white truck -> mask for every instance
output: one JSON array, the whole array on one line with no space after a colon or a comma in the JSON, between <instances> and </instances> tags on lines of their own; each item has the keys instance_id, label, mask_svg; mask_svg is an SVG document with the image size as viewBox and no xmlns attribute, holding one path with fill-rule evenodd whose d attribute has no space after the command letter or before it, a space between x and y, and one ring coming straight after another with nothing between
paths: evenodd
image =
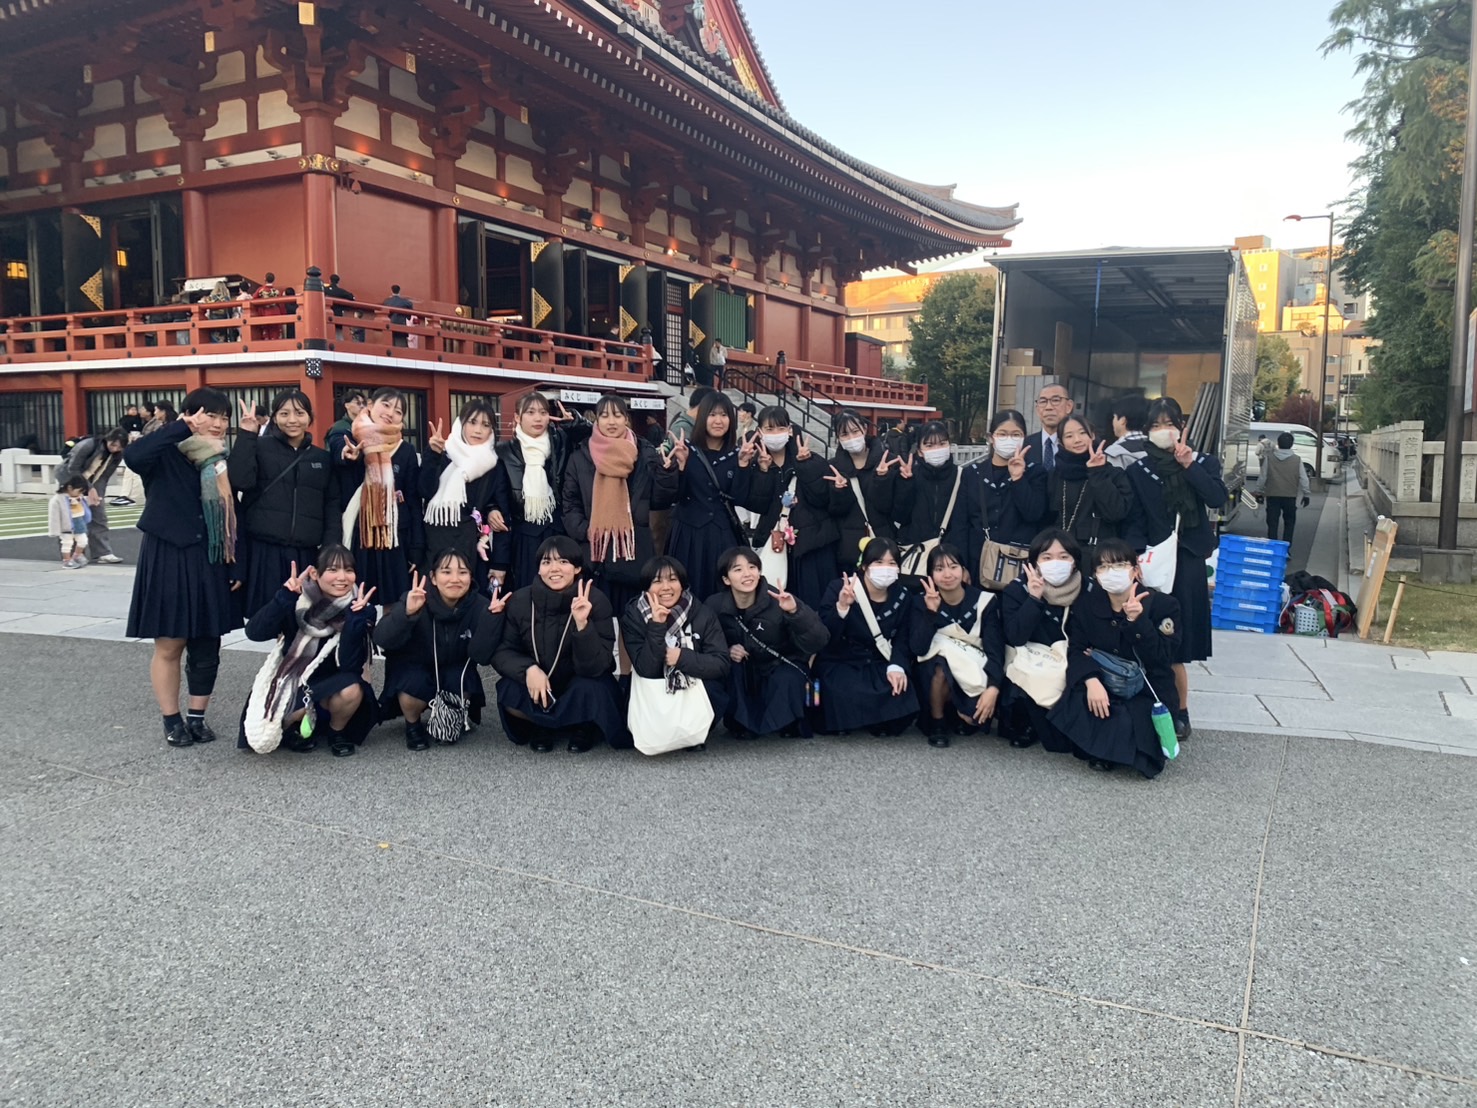
<instances>
[{"instance_id":1,"label":"white truck","mask_svg":"<svg viewBox=\"0 0 1477 1108\"><path fill-rule=\"evenodd\" d=\"M1221 521L1234 514L1245 477L1256 359L1257 307L1240 253L1230 248L1158 249L1107 248L1095 251L990 257L998 271L989 411L1016 407L1027 417L1029 433L1039 430L1034 401L1045 381L1064 384L1099 436L1112 439L1108 408L1123 393L1137 392L1150 399L1168 395L1179 401L1189 417L1188 440L1195 449L1219 455L1231 495Z\"/></svg>"}]
</instances>

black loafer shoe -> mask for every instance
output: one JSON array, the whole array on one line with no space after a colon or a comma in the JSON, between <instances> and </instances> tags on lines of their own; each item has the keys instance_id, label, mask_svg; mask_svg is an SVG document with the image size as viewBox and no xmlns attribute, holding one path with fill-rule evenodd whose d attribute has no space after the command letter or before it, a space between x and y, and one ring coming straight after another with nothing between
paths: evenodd
<instances>
[{"instance_id":1,"label":"black loafer shoe","mask_svg":"<svg viewBox=\"0 0 1477 1108\"><path fill-rule=\"evenodd\" d=\"M567 745L567 752L571 754L583 754L591 748L580 740L570 740Z\"/></svg>"},{"instance_id":2,"label":"black loafer shoe","mask_svg":"<svg viewBox=\"0 0 1477 1108\"><path fill-rule=\"evenodd\" d=\"M1008 740L1010 747L1018 749L1024 749L1035 745L1036 739L1031 736L1017 736Z\"/></svg>"},{"instance_id":3,"label":"black loafer shoe","mask_svg":"<svg viewBox=\"0 0 1477 1108\"><path fill-rule=\"evenodd\" d=\"M1192 728L1188 714L1188 712L1180 712L1175 715L1175 732L1177 740L1182 742L1188 739L1192 734Z\"/></svg>"},{"instance_id":4,"label":"black loafer shoe","mask_svg":"<svg viewBox=\"0 0 1477 1108\"><path fill-rule=\"evenodd\" d=\"M342 758L352 756L356 753L356 747L354 743L347 741L334 743L330 748L332 756L336 758Z\"/></svg>"},{"instance_id":5,"label":"black loafer shoe","mask_svg":"<svg viewBox=\"0 0 1477 1108\"><path fill-rule=\"evenodd\" d=\"M168 745L175 747L186 747L193 745L194 741L188 728L182 722L171 727L165 734L165 740Z\"/></svg>"},{"instance_id":6,"label":"black loafer shoe","mask_svg":"<svg viewBox=\"0 0 1477 1108\"><path fill-rule=\"evenodd\" d=\"M1114 764L1104 761L1096 759L1089 759L1088 764L1091 769L1104 773L1113 772L1115 768Z\"/></svg>"},{"instance_id":7,"label":"black loafer shoe","mask_svg":"<svg viewBox=\"0 0 1477 1108\"><path fill-rule=\"evenodd\" d=\"M413 724L406 724L405 739L407 749L414 751L423 751L430 748L430 740L422 725L418 722Z\"/></svg>"},{"instance_id":8,"label":"black loafer shoe","mask_svg":"<svg viewBox=\"0 0 1477 1108\"><path fill-rule=\"evenodd\" d=\"M531 749L536 753L550 753L553 749L553 743L546 740L539 740L531 743Z\"/></svg>"},{"instance_id":9,"label":"black loafer shoe","mask_svg":"<svg viewBox=\"0 0 1477 1108\"><path fill-rule=\"evenodd\" d=\"M194 744L204 744L216 741L217 736L207 723L202 720L197 723L187 722L186 727Z\"/></svg>"},{"instance_id":10,"label":"black loafer shoe","mask_svg":"<svg viewBox=\"0 0 1477 1108\"><path fill-rule=\"evenodd\" d=\"M927 736L928 745L938 748L947 748L951 745L951 741L947 734L941 732L937 732Z\"/></svg>"}]
</instances>

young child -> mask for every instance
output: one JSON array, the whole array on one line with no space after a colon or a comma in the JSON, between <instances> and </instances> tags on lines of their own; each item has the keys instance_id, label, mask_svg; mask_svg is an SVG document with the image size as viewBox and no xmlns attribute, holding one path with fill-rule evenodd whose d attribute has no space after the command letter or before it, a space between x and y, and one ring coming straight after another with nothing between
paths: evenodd
<instances>
[{"instance_id":1,"label":"young child","mask_svg":"<svg viewBox=\"0 0 1477 1108\"><path fill-rule=\"evenodd\" d=\"M79 475L66 479L52 499L49 506L48 534L59 538L62 568L73 569L80 568L88 564L88 528L92 514L88 499L91 489L87 480Z\"/></svg>"}]
</instances>

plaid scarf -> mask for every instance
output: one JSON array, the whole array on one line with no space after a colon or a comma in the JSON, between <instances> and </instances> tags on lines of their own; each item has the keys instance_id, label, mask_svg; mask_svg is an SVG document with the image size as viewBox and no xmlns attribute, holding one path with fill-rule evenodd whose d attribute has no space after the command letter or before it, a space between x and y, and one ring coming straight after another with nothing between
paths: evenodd
<instances>
[{"instance_id":1,"label":"plaid scarf","mask_svg":"<svg viewBox=\"0 0 1477 1108\"><path fill-rule=\"evenodd\" d=\"M243 727L249 744L259 753L268 753L280 744L283 726L289 715L300 706L313 711L312 703L299 703L310 695L306 685L311 675L336 649L353 597L352 591L337 599L325 598L316 579L304 579L295 607L297 630L290 642L283 635L260 670L254 683L243 720Z\"/></svg>"},{"instance_id":2,"label":"plaid scarf","mask_svg":"<svg viewBox=\"0 0 1477 1108\"><path fill-rule=\"evenodd\" d=\"M362 548L368 550L390 550L398 545L398 507L396 499L392 458L402 441L401 429L377 424L366 409L353 423L352 433L361 450L365 473L363 484L357 494L357 520Z\"/></svg>"},{"instance_id":3,"label":"plaid scarf","mask_svg":"<svg viewBox=\"0 0 1477 1108\"><path fill-rule=\"evenodd\" d=\"M678 601L670 610L664 640L667 646L690 650L694 648L694 639L689 622L690 615L694 599L690 590L685 589ZM684 690L691 686L695 679L671 666L664 666L664 673L667 692L676 692ZM652 610L649 594L643 591L637 598L639 612L645 620L650 621Z\"/></svg>"},{"instance_id":4,"label":"plaid scarf","mask_svg":"<svg viewBox=\"0 0 1477 1108\"><path fill-rule=\"evenodd\" d=\"M180 442L177 449L199 470L201 504L207 533L209 561L214 564L235 563L236 527L234 499L227 474L226 453L224 441L195 434Z\"/></svg>"},{"instance_id":5,"label":"plaid scarf","mask_svg":"<svg viewBox=\"0 0 1477 1108\"><path fill-rule=\"evenodd\" d=\"M593 563L604 563L608 553L615 561L632 561L635 557L635 531L627 480L634 471L639 455L634 435L629 431L622 437L608 437L596 430L588 443L595 470L588 534Z\"/></svg>"}]
</instances>

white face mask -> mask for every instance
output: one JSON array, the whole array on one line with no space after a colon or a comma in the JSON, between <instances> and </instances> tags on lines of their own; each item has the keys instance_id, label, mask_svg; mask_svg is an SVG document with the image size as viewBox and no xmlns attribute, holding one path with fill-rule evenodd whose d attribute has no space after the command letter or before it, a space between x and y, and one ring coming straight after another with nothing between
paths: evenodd
<instances>
[{"instance_id":1,"label":"white face mask","mask_svg":"<svg viewBox=\"0 0 1477 1108\"><path fill-rule=\"evenodd\" d=\"M1179 442L1180 432L1176 427L1154 429L1148 433L1149 442L1163 450L1171 450Z\"/></svg>"},{"instance_id":2,"label":"white face mask","mask_svg":"<svg viewBox=\"0 0 1477 1108\"><path fill-rule=\"evenodd\" d=\"M1019 451L1024 443L1024 439L1019 437L1005 437L993 439L993 449L996 454L1005 459L1013 458Z\"/></svg>"},{"instance_id":3,"label":"white face mask","mask_svg":"<svg viewBox=\"0 0 1477 1108\"><path fill-rule=\"evenodd\" d=\"M921 452L921 456L926 464L937 467L947 463L951 456L951 448L946 446L924 448Z\"/></svg>"},{"instance_id":4,"label":"white face mask","mask_svg":"<svg viewBox=\"0 0 1477 1108\"><path fill-rule=\"evenodd\" d=\"M865 453L866 449L866 442L864 437L858 436L859 437L841 439L840 444L843 450L847 453L853 455L857 455Z\"/></svg>"},{"instance_id":5,"label":"white face mask","mask_svg":"<svg viewBox=\"0 0 1477 1108\"><path fill-rule=\"evenodd\" d=\"M768 451L775 452L784 449L788 442L790 437L788 433L761 434L761 442Z\"/></svg>"},{"instance_id":6,"label":"white face mask","mask_svg":"<svg viewBox=\"0 0 1477 1108\"><path fill-rule=\"evenodd\" d=\"M1126 567L1116 567L1111 569L1101 570L1095 575L1099 584L1109 594L1120 594L1128 591L1133 581L1133 571Z\"/></svg>"},{"instance_id":7,"label":"white face mask","mask_svg":"<svg viewBox=\"0 0 1477 1108\"><path fill-rule=\"evenodd\" d=\"M871 584L880 589L887 589L899 579L899 568L895 566L875 565L868 569L868 578Z\"/></svg>"},{"instance_id":8,"label":"white face mask","mask_svg":"<svg viewBox=\"0 0 1477 1108\"><path fill-rule=\"evenodd\" d=\"M1076 569L1075 563L1067 561L1047 561L1040 564L1039 569L1044 580L1049 584L1055 586L1063 585L1072 576Z\"/></svg>"}]
</instances>

